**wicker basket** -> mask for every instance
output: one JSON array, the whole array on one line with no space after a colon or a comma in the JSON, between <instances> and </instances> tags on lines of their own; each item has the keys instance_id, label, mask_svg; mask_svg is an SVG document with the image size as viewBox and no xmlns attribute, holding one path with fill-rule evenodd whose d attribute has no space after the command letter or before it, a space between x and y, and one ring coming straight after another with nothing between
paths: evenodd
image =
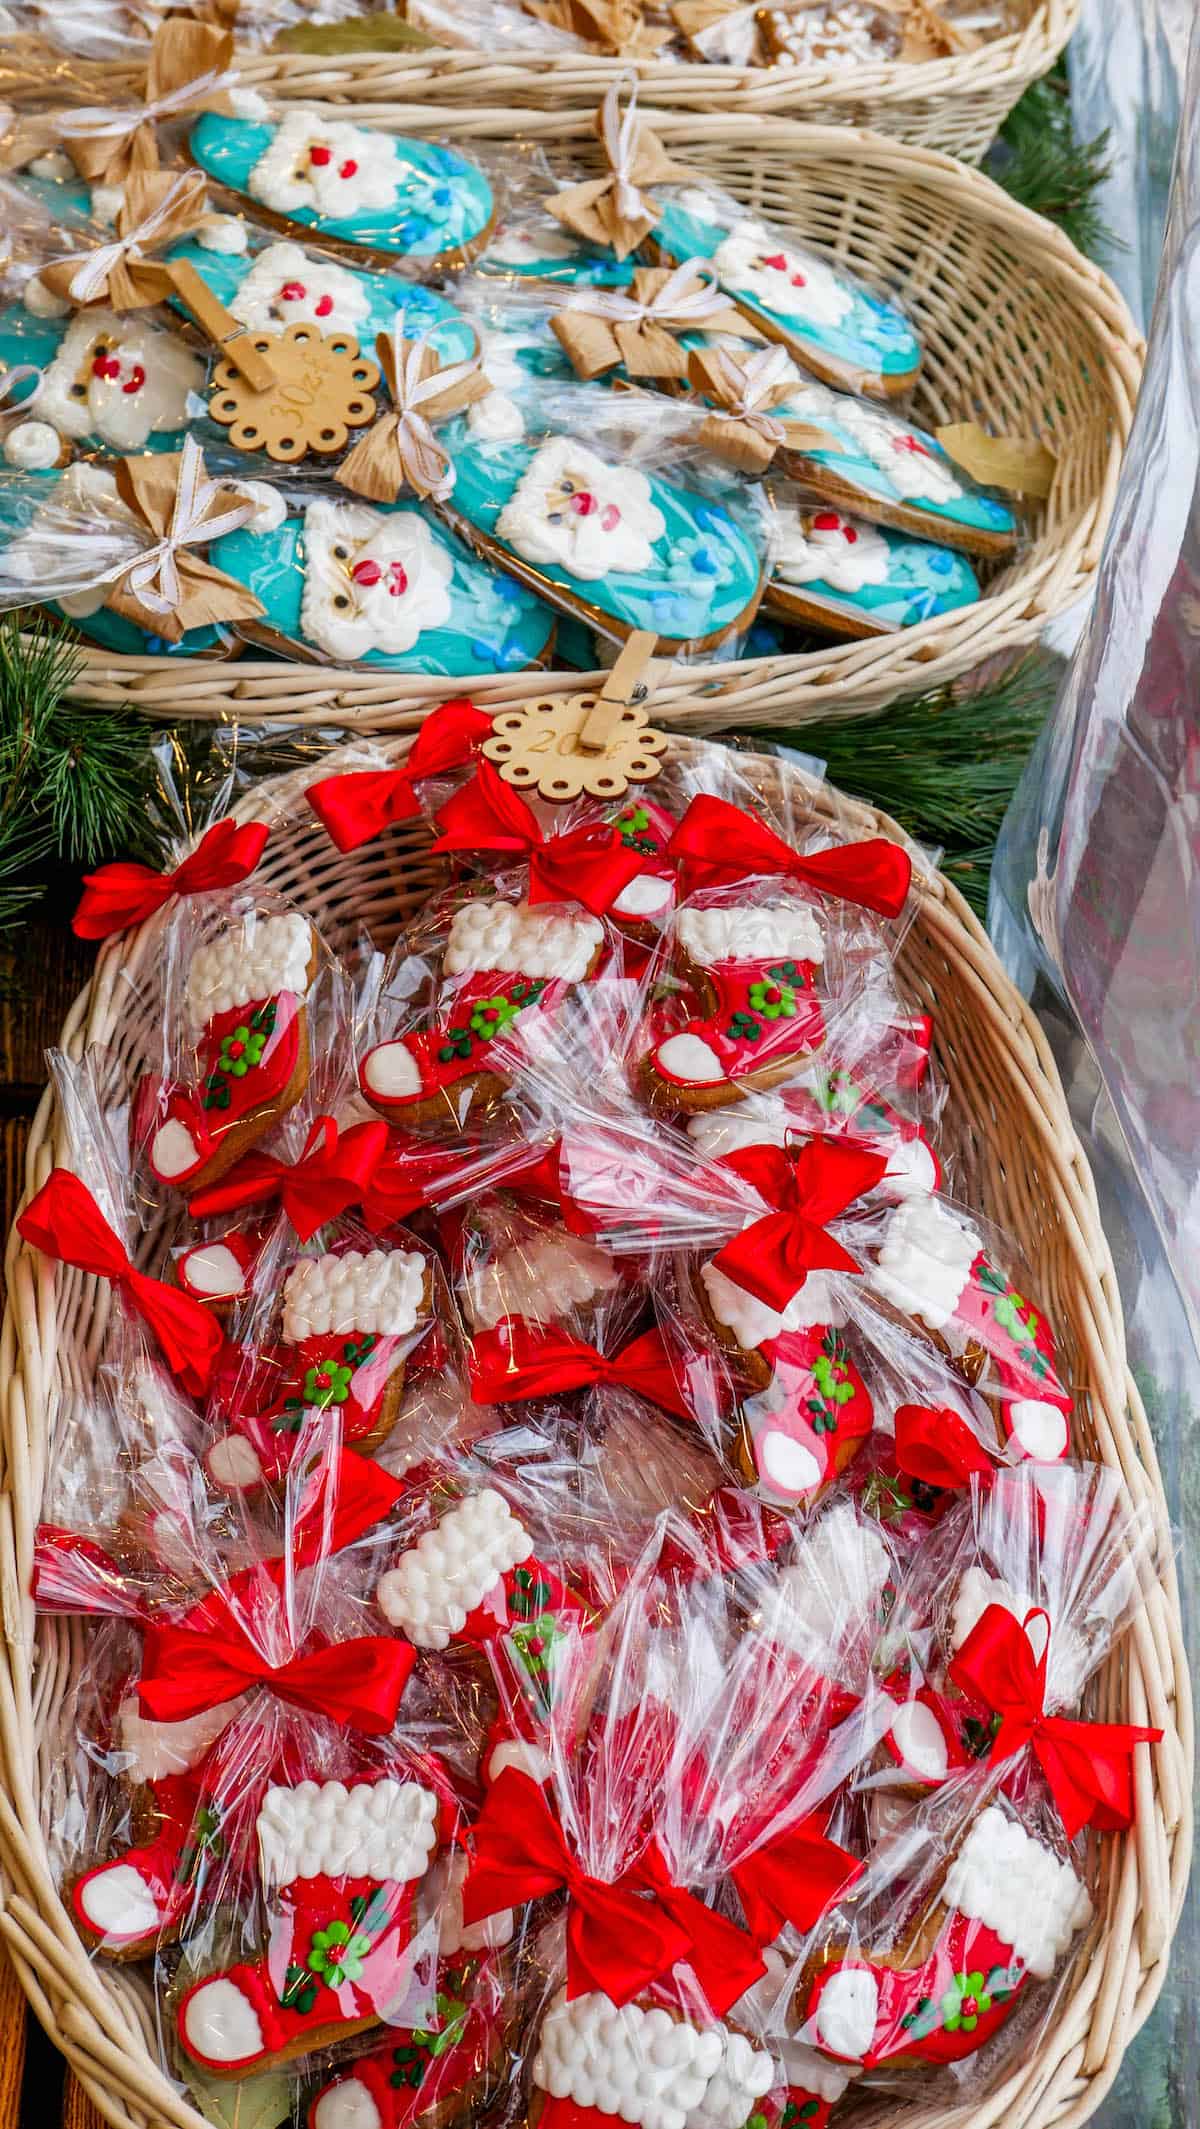
<instances>
[{"instance_id":1,"label":"wicker basket","mask_svg":"<svg viewBox=\"0 0 1200 2129\"><path fill-rule=\"evenodd\" d=\"M526 52L489 57L455 48L365 58L244 56L239 65L244 80L292 95L358 103L365 100L432 101L471 107L505 104L520 111L554 109L598 102L615 74L636 68L643 102L664 109L786 116L816 123L869 126L912 145L937 149L972 163L980 161L1019 95L1053 66L1075 28L1082 0L1017 0L1022 27L957 57L917 64L882 61L850 68L734 66L642 60L634 62L586 55L542 56Z\"/></svg>"},{"instance_id":2,"label":"wicker basket","mask_svg":"<svg viewBox=\"0 0 1200 2129\"><path fill-rule=\"evenodd\" d=\"M875 640L834 645L808 654L681 668L663 685L663 705L675 722L700 731L877 711L899 695L947 682L990 656L1034 642L1047 620L1087 590L1098 561L1141 372L1142 344L1117 290L1051 224L1021 208L990 181L950 159L870 134L756 116L667 114L654 120L671 153L690 161L757 210L797 222L817 248L901 293L924 342L925 357L914 414L927 425L970 419L1012 434L1040 433L1059 456L1052 494L1030 513L1028 542L1013 562L984 568L985 595L978 604ZM403 729L446 693L445 684L384 673L240 658L233 661L118 656L89 650L75 693L81 700L133 706L154 717L284 718L367 729ZM377 104L358 114L402 131L437 134L464 145L512 144L513 112ZM527 114L522 130L533 139L597 153L591 113ZM528 694L528 677L491 675L458 688L490 704ZM575 675L556 682L564 690L580 685ZM285 72L273 91L297 79Z\"/></svg>"},{"instance_id":3,"label":"wicker basket","mask_svg":"<svg viewBox=\"0 0 1200 2129\"><path fill-rule=\"evenodd\" d=\"M32 1254L13 1232L8 1251L8 1306L0 1342L0 1539L7 1647L0 1668L0 1846L11 1891L0 1924L35 2009L104 2113L124 2129L147 2123L203 2128L157 2067L151 2000L133 1972L89 1959L50 1880L43 1823L46 1796L71 1734L73 1690L86 1654L79 1623L36 1617L28 1594L34 1528L63 1413L94 1365L108 1307L107 1290ZM1119 1297L1092 1184L1045 1040L955 889L938 876L922 886L900 965L914 1004L935 1014L937 1063L950 1080L953 1126L964 1148L966 1196L1014 1233L1061 1335L1065 1367L1078 1392L1078 1448L1120 1471L1134 1499L1148 1501L1166 1529L1166 1508L1145 1415L1127 1369ZM985 2104L922 2118L921 2129L969 2120L973 2129L1072 2129L1096 2107L1161 1986L1190 1861L1191 1705L1169 1543L1161 1582L1102 1674L1096 1716L1162 1725L1162 1745L1139 1752L1136 1830L1100 1844L1097 1920L1076 1961L1057 2015L1033 2053ZM385 945L434 883L422 828L412 823L348 858L338 856L299 799L299 774L258 786L240 810L277 823L257 876L313 913L335 948L351 944L364 922ZM156 1054L150 1004L136 986L155 969L164 918L103 949L92 982L67 1019L61 1046L75 1059L92 1043L109 1044L129 1068ZM28 1154L27 1190L39 1189L55 1158L60 1122L48 1093L33 1125ZM829 791L816 804L851 836L895 831L886 819ZM743 757L766 792L779 770L770 759ZM399 761L410 743L400 738L387 751Z\"/></svg>"}]
</instances>

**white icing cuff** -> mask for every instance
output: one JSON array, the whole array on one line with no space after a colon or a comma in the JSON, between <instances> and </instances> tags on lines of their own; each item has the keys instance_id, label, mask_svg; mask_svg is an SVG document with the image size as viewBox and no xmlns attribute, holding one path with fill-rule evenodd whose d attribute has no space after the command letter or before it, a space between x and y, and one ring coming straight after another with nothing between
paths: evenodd
<instances>
[{"instance_id":1,"label":"white icing cuff","mask_svg":"<svg viewBox=\"0 0 1200 2129\"><path fill-rule=\"evenodd\" d=\"M794 1563L779 1573L775 1600L768 1608L763 1628L772 1639L813 1663L823 1674L846 1638L871 1619L887 1581L891 1565L888 1550L874 1528L859 1520L849 1502L840 1502L820 1518L797 1544Z\"/></svg>"},{"instance_id":2,"label":"white icing cuff","mask_svg":"<svg viewBox=\"0 0 1200 2129\"><path fill-rule=\"evenodd\" d=\"M191 2049L204 2059L223 2064L233 2064L249 2060L263 2051L264 2039L259 2020L253 2005L236 1983L224 1976L218 1976L199 1987L187 2002L183 2023L184 2035Z\"/></svg>"},{"instance_id":3,"label":"white icing cuff","mask_svg":"<svg viewBox=\"0 0 1200 2129\"><path fill-rule=\"evenodd\" d=\"M867 1274L872 1287L899 1310L938 1331L950 1322L969 1282L971 1268L981 1248L981 1237L971 1224L954 1216L935 1200L921 1196L901 1204L889 1219L875 1264Z\"/></svg>"},{"instance_id":4,"label":"white icing cuff","mask_svg":"<svg viewBox=\"0 0 1200 2129\"><path fill-rule=\"evenodd\" d=\"M308 989L308 970L313 954L313 933L308 920L296 913L243 919L194 953L187 978L187 1006L193 1028L200 1029L220 1014L287 992L302 998Z\"/></svg>"},{"instance_id":5,"label":"white icing cuff","mask_svg":"<svg viewBox=\"0 0 1200 2129\"><path fill-rule=\"evenodd\" d=\"M596 1992L568 2001L560 1993L543 2022L532 2072L534 2084L554 2097L591 2107L643 2129L740 2129L758 2099L770 2089L775 2075L771 2057L719 2023L702 2030L660 2008L647 2009L634 2002L618 2010L607 1997Z\"/></svg>"},{"instance_id":6,"label":"white icing cuff","mask_svg":"<svg viewBox=\"0 0 1200 2129\"><path fill-rule=\"evenodd\" d=\"M387 1337L407 1337L415 1328L422 1313L427 1267L425 1258L416 1251L375 1249L365 1253L358 1250L301 1260L288 1274L283 1289L282 1334L285 1342L294 1346L315 1335L353 1331Z\"/></svg>"},{"instance_id":7,"label":"white icing cuff","mask_svg":"<svg viewBox=\"0 0 1200 2129\"><path fill-rule=\"evenodd\" d=\"M824 1324L838 1327L845 1319L844 1309L835 1301L827 1274L812 1272L781 1314L742 1288L710 1261L701 1267L700 1275L714 1319L728 1330L745 1351L757 1349L784 1333Z\"/></svg>"},{"instance_id":8,"label":"white icing cuff","mask_svg":"<svg viewBox=\"0 0 1200 2129\"><path fill-rule=\"evenodd\" d=\"M605 934L600 920L586 913L503 902L472 901L456 911L451 924L443 968L447 975L483 973L520 973L530 977L575 982L585 979Z\"/></svg>"},{"instance_id":9,"label":"white icing cuff","mask_svg":"<svg viewBox=\"0 0 1200 2129\"><path fill-rule=\"evenodd\" d=\"M135 1693L121 1701L118 1723L120 1749L129 1756L128 1775L134 1782L149 1782L185 1772L196 1765L242 1707L244 1696L178 1722L161 1723L142 1716Z\"/></svg>"},{"instance_id":10,"label":"white icing cuff","mask_svg":"<svg viewBox=\"0 0 1200 2129\"><path fill-rule=\"evenodd\" d=\"M1022 1625L1030 1612L1038 1608L1035 1598L1016 1590L1002 1577L992 1575L976 1564L962 1573L954 1603L950 1630L953 1649L960 1649L989 1607L998 1606L1006 1610Z\"/></svg>"},{"instance_id":11,"label":"white icing cuff","mask_svg":"<svg viewBox=\"0 0 1200 2129\"><path fill-rule=\"evenodd\" d=\"M1078 1931L1086 1927L1092 1916L1092 1901L1070 1866L1041 1844L995 1804L981 1812L945 1877L943 1902L994 1931L1037 1978L1048 1978Z\"/></svg>"},{"instance_id":12,"label":"white icing cuff","mask_svg":"<svg viewBox=\"0 0 1200 2129\"><path fill-rule=\"evenodd\" d=\"M494 1487L467 1497L419 1540L380 1581L376 1594L383 1615L418 1647L444 1648L498 1582L532 1552L532 1539Z\"/></svg>"},{"instance_id":13,"label":"white icing cuff","mask_svg":"<svg viewBox=\"0 0 1200 2129\"><path fill-rule=\"evenodd\" d=\"M323 1875L333 1878L368 1878L380 1883L405 1883L423 1875L436 1844L437 1798L417 1783L384 1778L374 1783L358 1783L349 1788L339 1781L305 1781L294 1787L272 1786L267 1792L258 1815L257 1828L263 1884L282 1885Z\"/></svg>"},{"instance_id":14,"label":"white icing cuff","mask_svg":"<svg viewBox=\"0 0 1200 2129\"><path fill-rule=\"evenodd\" d=\"M585 1239L562 1234L537 1233L507 1249L469 1276L465 1285L472 1326L487 1330L507 1316L518 1316L539 1322L562 1316L572 1308L585 1305L620 1286L620 1274L609 1255Z\"/></svg>"},{"instance_id":15,"label":"white icing cuff","mask_svg":"<svg viewBox=\"0 0 1200 2129\"><path fill-rule=\"evenodd\" d=\"M728 963L768 963L786 959L819 963L823 960L824 944L822 928L815 911L806 904L797 902L770 906L736 905L731 907L685 908L679 912L676 928L677 939L691 962L709 968Z\"/></svg>"}]
</instances>

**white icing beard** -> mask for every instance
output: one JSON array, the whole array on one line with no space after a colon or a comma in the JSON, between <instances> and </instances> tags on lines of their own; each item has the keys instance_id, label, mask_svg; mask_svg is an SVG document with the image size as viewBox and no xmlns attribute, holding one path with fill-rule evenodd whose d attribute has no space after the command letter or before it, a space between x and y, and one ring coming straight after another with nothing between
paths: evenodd
<instances>
[{"instance_id":1,"label":"white icing beard","mask_svg":"<svg viewBox=\"0 0 1200 2129\"><path fill-rule=\"evenodd\" d=\"M487 252L488 261L519 266L535 264L544 259L559 259L572 257L577 247L567 236L557 230L546 230L535 237L521 228L506 228L496 232Z\"/></svg>"},{"instance_id":2,"label":"white icing beard","mask_svg":"<svg viewBox=\"0 0 1200 2129\"><path fill-rule=\"evenodd\" d=\"M302 208L336 220L367 210L386 209L394 203L405 174L390 135L358 128L348 122L329 122L301 109L288 112L246 183L249 194L276 212L289 213Z\"/></svg>"},{"instance_id":3,"label":"white icing beard","mask_svg":"<svg viewBox=\"0 0 1200 2129\"><path fill-rule=\"evenodd\" d=\"M836 326L853 307L853 293L824 262L810 254L802 254L774 241L752 224L740 225L719 245L712 258L713 267L723 285L737 293L753 297L770 311L817 325Z\"/></svg>"},{"instance_id":4,"label":"white icing beard","mask_svg":"<svg viewBox=\"0 0 1200 2129\"><path fill-rule=\"evenodd\" d=\"M184 427L189 393L201 390L205 366L182 345L141 318L119 319L109 311L87 311L74 320L34 396L37 415L77 441L93 435L123 451L142 447L152 433Z\"/></svg>"},{"instance_id":5,"label":"white icing beard","mask_svg":"<svg viewBox=\"0 0 1200 2129\"><path fill-rule=\"evenodd\" d=\"M286 241L270 245L259 255L228 306L231 315L252 329L309 322L325 332L347 331L357 335L370 312L370 300L360 281L343 266L308 255L298 243Z\"/></svg>"},{"instance_id":6,"label":"white icing beard","mask_svg":"<svg viewBox=\"0 0 1200 2129\"><path fill-rule=\"evenodd\" d=\"M800 511L778 518L778 545L771 571L776 580L796 586L820 580L834 590L853 597L868 585L881 585L888 580L890 553L887 541L878 530L860 520L847 518L832 510Z\"/></svg>"},{"instance_id":7,"label":"white icing beard","mask_svg":"<svg viewBox=\"0 0 1200 2129\"><path fill-rule=\"evenodd\" d=\"M920 438L900 421L871 409L849 397L833 397L829 411L849 433L865 457L886 474L904 499L944 504L962 497L965 491L942 458L933 454Z\"/></svg>"},{"instance_id":8,"label":"white icing beard","mask_svg":"<svg viewBox=\"0 0 1200 2129\"><path fill-rule=\"evenodd\" d=\"M309 505L305 512L306 561L300 623L305 636L335 657L359 658L371 651L398 655L413 648L423 631L445 625L451 614L452 559L419 515L405 511L388 516L365 505L322 501Z\"/></svg>"},{"instance_id":9,"label":"white icing beard","mask_svg":"<svg viewBox=\"0 0 1200 2129\"><path fill-rule=\"evenodd\" d=\"M528 560L563 567L582 581L600 579L611 573L630 574L654 569L653 543L665 536L665 520L653 501L647 477L635 469L611 466L572 437L555 436L540 447L496 522L496 535Z\"/></svg>"}]
</instances>

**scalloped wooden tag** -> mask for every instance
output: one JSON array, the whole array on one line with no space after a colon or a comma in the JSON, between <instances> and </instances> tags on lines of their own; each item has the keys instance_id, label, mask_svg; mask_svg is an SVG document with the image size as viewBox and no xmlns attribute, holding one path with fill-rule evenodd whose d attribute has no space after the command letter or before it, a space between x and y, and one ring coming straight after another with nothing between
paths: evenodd
<instances>
[{"instance_id":1,"label":"scalloped wooden tag","mask_svg":"<svg viewBox=\"0 0 1200 2129\"><path fill-rule=\"evenodd\" d=\"M275 462L292 463L311 453L329 456L344 450L351 430L372 424L377 410L373 394L381 379L377 364L362 355L357 340L347 332L323 334L313 324L292 324L281 334L260 332L248 344L269 360L273 374L266 390L255 390L231 360L217 364L209 406L210 417L229 429L229 441L237 450L264 451Z\"/></svg>"},{"instance_id":2,"label":"scalloped wooden tag","mask_svg":"<svg viewBox=\"0 0 1200 2129\"><path fill-rule=\"evenodd\" d=\"M535 791L548 802L565 802L585 795L600 799L620 799L632 784L648 784L662 771L668 735L652 729L641 701L649 691L642 677L658 639L652 632L634 632L627 641L600 692L529 700L515 711L495 713L492 737L483 743L482 754L496 765L503 780L521 791Z\"/></svg>"}]
</instances>

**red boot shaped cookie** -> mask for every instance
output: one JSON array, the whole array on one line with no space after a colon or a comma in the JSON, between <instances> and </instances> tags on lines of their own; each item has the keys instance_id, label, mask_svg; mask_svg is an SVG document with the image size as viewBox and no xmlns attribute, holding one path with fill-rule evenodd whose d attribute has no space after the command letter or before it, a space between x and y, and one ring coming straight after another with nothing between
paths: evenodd
<instances>
[{"instance_id":1,"label":"red boot shaped cookie","mask_svg":"<svg viewBox=\"0 0 1200 2129\"><path fill-rule=\"evenodd\" d=\"M491 2073L503 2059L505 2022L502 1983L487 1964L457 1962L439 1969L434 2014L426 2028L395 2028L382 2048L357 2060L345 2073L324 2086L312 2102L307 2129L408 2129L416 2123L443 2129L479 2113Z\"/></svg>"},{"instance_id":2,"label":"red boot shaped cookie","mask_svg":"<svg viewBox=\"0 0 1200 2129\"><path fill-rule=\"evenodd\" d=\"M232 1431L208 1450L204 1462L210 1480L224 1490L239 1491L282 1476L291 1462L292 1444L308 1411L336 1413L344 1445L367 1455L384 1440L400 1413L407 1357L431 1321L432 1277L428 1258L415 1249L351 1249L298 1260L283 1283L280 1342L244 1370L227 1400Z\"/></svg>"},{"instance_id":3,"label":"red boot shaped cookie","mask_svg":"<svg viewBox=\"0 0 1200 2129\"><path fill-rule=\"evenodd\" d=\"M308 1781L268 1789L258 1816L259 1869L273 1917L270 1945L260 1957L196 1981L183 1995L176 2012L178 2040L185 2055L211 2075L239 2079L376 2025L402 1992L413 1929L415 1894L438 1843L440 1806L436 1793L415 1781L383 1776L353 1783Z\"/></svg>"},{"instance_id":4,"label":"red boot shaped cookie","mask_svg":"<svg viewBox=\"0 0 1200 2129\"><path fill-rule=\"evenodd\" d=\"M795 1074L824 1042L825 1022L814 981L825 954L823 923L811 903L795 891L771 889L769 900L748 890L692 903L680 911L675 922L675 955L679 970L697 992L701 1008L684 1026L656 1041L641 1066L644 1092L652 1107L672 1113L723 1107Z\"/></svg>"},{"instance_id":5,"label":"red boot shaped cookie","mask_svg":"<svg viewBox=\"0 0 1200 2129\"><path fill-rule=\"evenodd\" d=\"M871 2068L883 2063L940 2064L958 2061L982 2048L1002 2025L1026 1980L1049 1978L1093 1913L1089 1896L1072 1867L997 1804L981 1811L945 1874L934 1904L920 1919L903 1946L880 1957L828 1952L802 1982L794 2007L804 2020L800 2035L833 2058Z\"/></svg>"},{"instance_id":6,"label":"red boot shaped cookie","mask_svg":"<svg viewBox=\"0 0 1200 2129\"><path fill-rule=\"evenodd\" d=\"M165 1090L165 1112L149 1139L148 1160L153 1173L162 1182L191 1190L222 1175L297 1102L307 1083L309 1068L306 999L317 964L317 942L311 925L299 914L240 917L193 953L187 975L186 1004L196 1048L195 1084L178 1084Z\"/></svg>"},{"instance_id":7,"label":"red boot shaped cookie","mask_svg":"<svg viewBox=\"0 0 1200 2129\"><path fill-rule=\"evenodd\" d=\"M735 1458L744 1481L770 1506L785 1509L811 1506L848 1465L870 1435L873 1427L873 1403L841 1333L828 1323L819 1323L771 1338L761 1350L772 1371L767 1387L742 1403L735 1439Z\"/></svg>"}]
</instances>

